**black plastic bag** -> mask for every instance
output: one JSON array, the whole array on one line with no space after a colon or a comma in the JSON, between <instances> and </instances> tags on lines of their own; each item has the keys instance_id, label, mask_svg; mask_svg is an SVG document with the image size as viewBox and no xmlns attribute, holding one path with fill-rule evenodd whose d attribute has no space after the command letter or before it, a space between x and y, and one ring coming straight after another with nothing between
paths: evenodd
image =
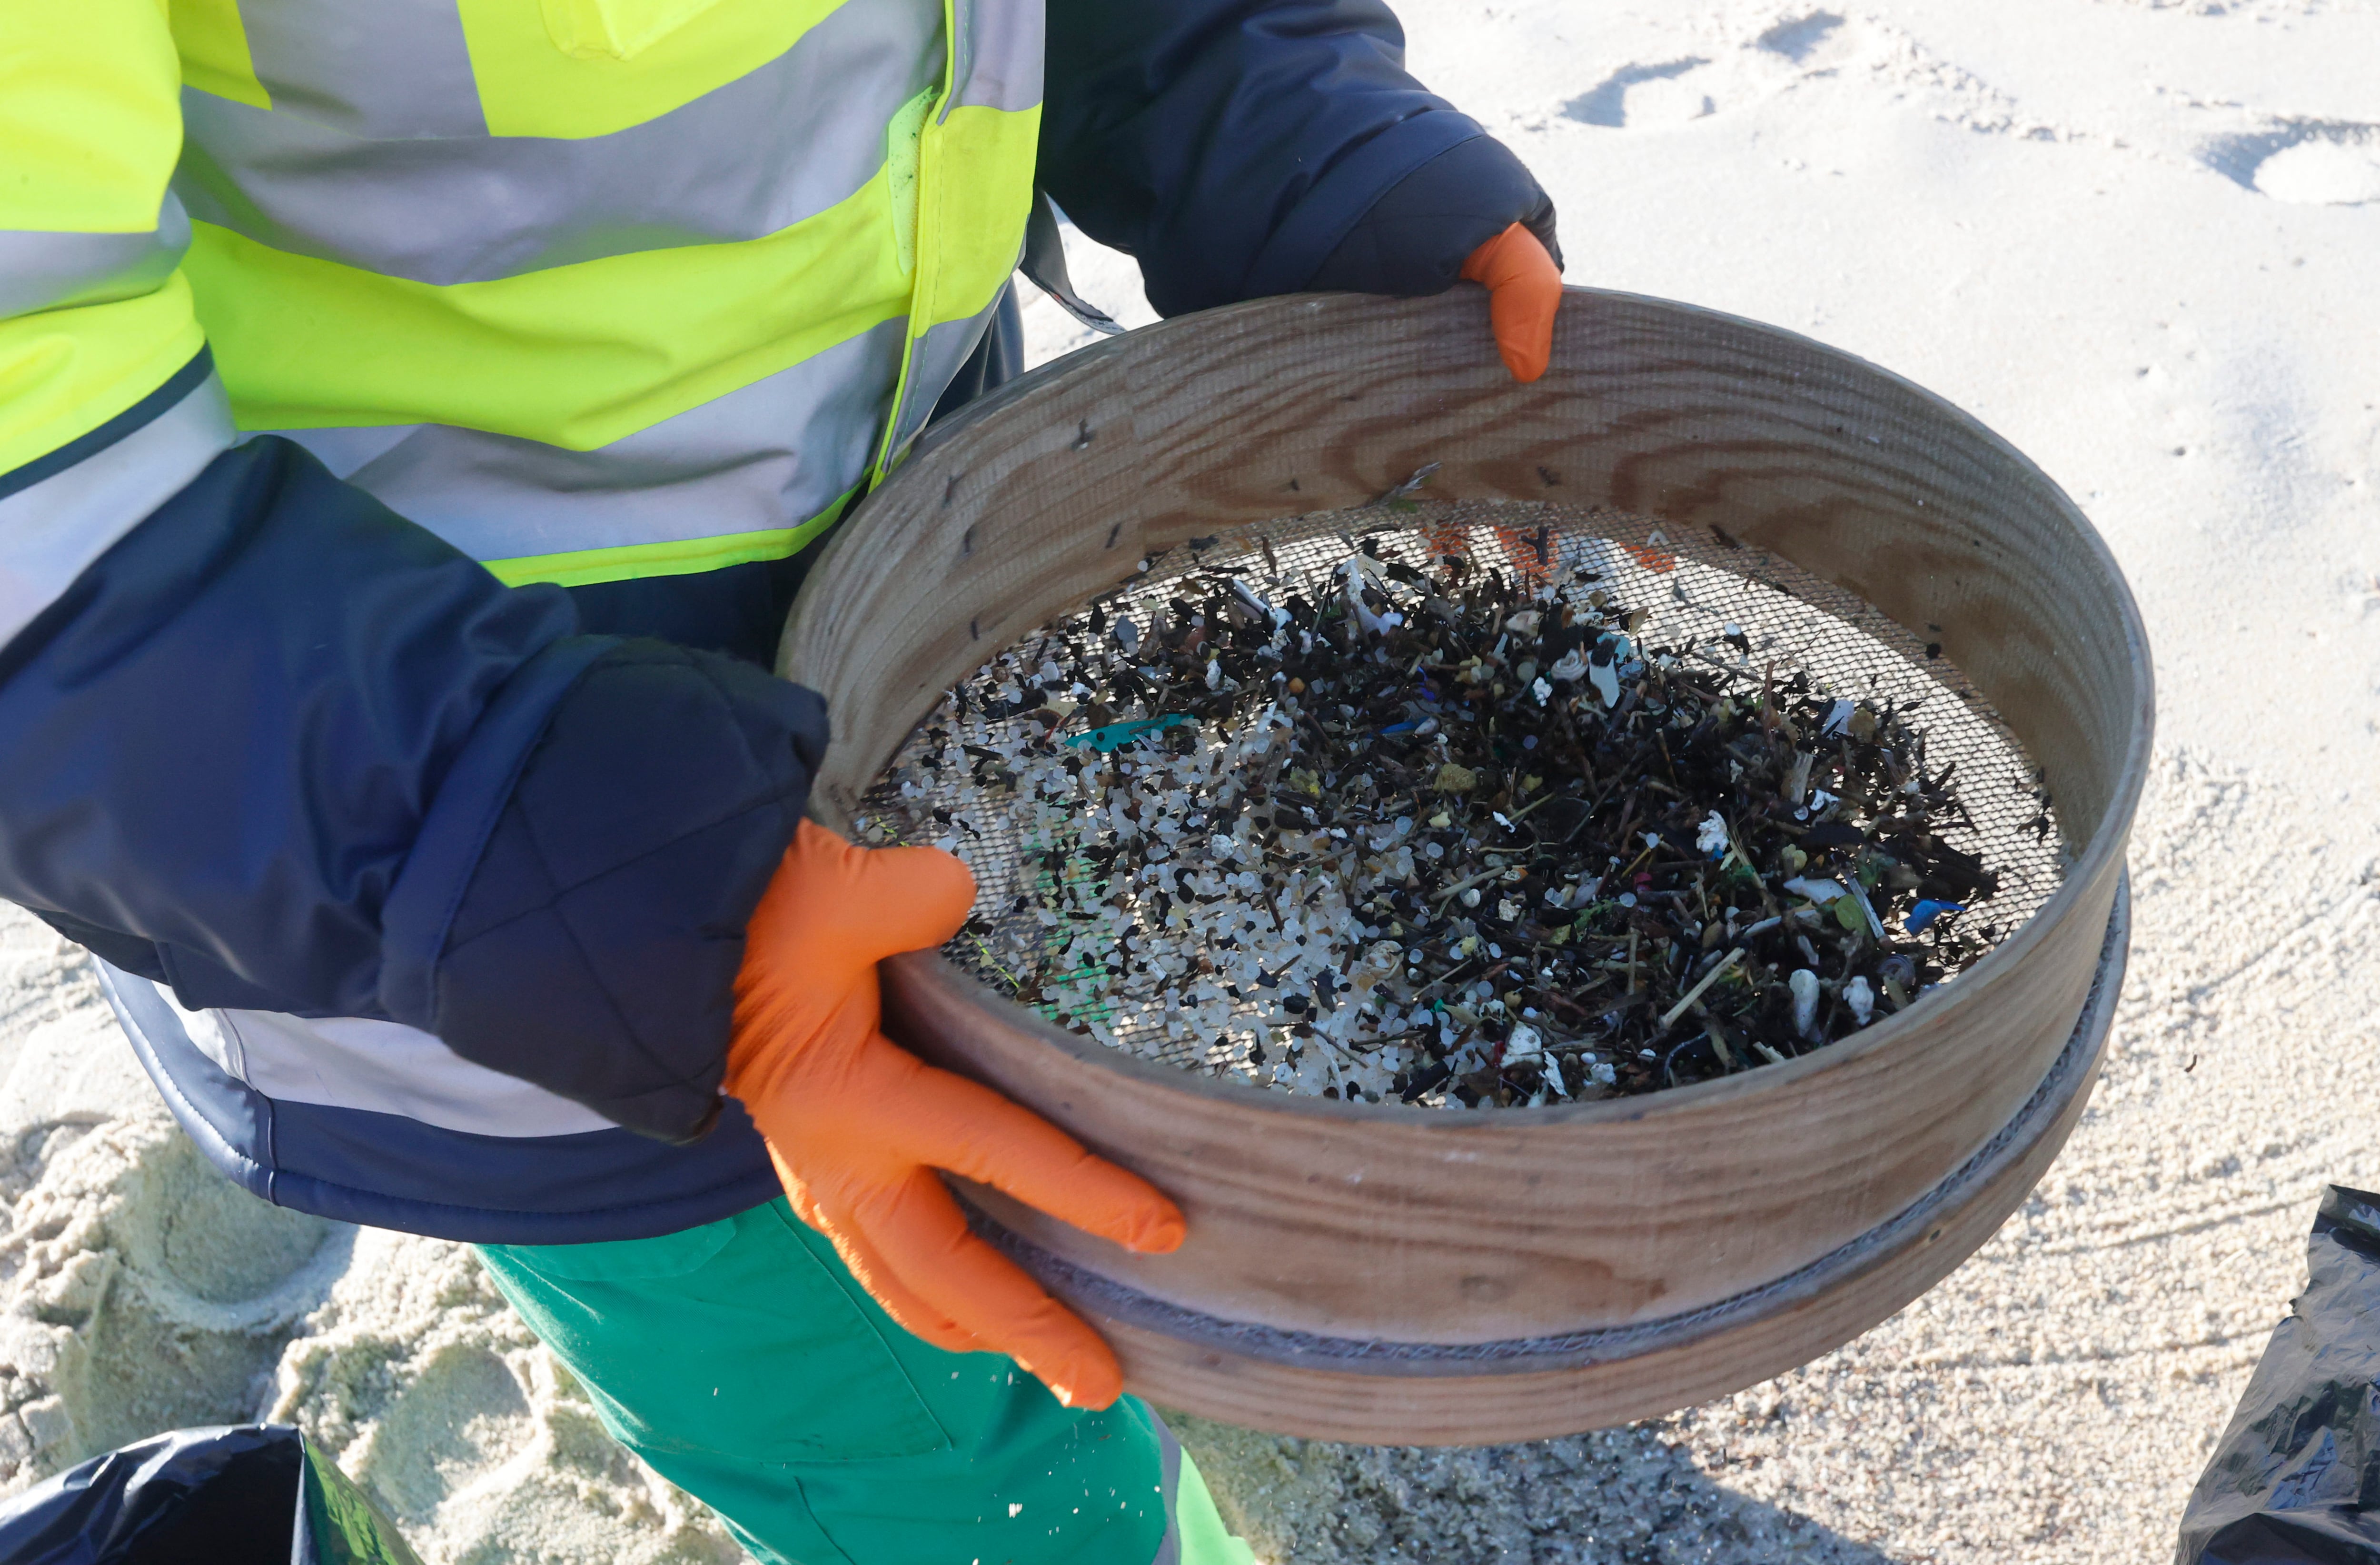
<instances>
[{"instance_id":1,"label":"black plastic bag","mask_svg":"<svg viewBox=\"0 0 2380 1565\"><path fill-rule=\"evenodd\" d=\"M90 1460L0 1505L0 1565L421 1565L392 1523L328 1461L312 1451L295 1426L242 1425L181 1430L155 1437Z\"/></svg>"},{"instance_id":2,"label":"black plastic bag","mask_svg":"<svg viewBox=\"0 0 2380 1565\"><path fill-rule=\"evenodd\" d=\"M2334 1186L2326 1188L2310 1239L2310 1282L2276 1332L2181 1518L2179 1565L2380 1565L2380 1195Z\"/></svg>"}]
</instances>

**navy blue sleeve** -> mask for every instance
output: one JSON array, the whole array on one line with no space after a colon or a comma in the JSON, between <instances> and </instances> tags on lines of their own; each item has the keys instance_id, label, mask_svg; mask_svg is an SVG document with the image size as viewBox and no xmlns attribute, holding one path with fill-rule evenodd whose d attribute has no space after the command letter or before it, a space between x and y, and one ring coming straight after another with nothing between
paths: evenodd
<instances>
[{"instance_id":1,"label":"navy blue sleeve","mask_svg":"<svg viewBox=\"0 0 2380 1565\"><path fill-rule=\"evenodd\" d=\"M1439 293L1451 286L1473 251L1516 222L1524 223L1547 247L1559 268L1560 262L1552 202L1515 155L1491 137L1480 136L1440 153L1382 195L1341 241L1306 285L1312 289L1415 297Z\"/></svg>"},{"instance_id":2,"label":"navy blue sleeve","mask_svg":"<svg viewBox=\"0 0 2380 1565\"><path fill-rule=\"evenodd\" d=\"M1478 141L1500 155L1500 175L1520 167L1510 153L1404 71L1402 30L1381 0L1050 0L1048 61L1038 169L1040 183L1088 237L1138 257L1150 303L1164 315L1306 288L1384 197L1452 150ZM1454 250L1461 235L1405 226L1398 236L1420 259L1399 252L1390 270L1453 273L1478 239ZM1544 202L1523 170L1527 190L1489 236ZM1357 287L1372 279L1348 262L1332 287ZM1366 291L1426 291L1385 285ZM1448 174L1479 165L1458 159Z\"/></svg>"},{"instance_id":3,"label":"navy blue sleeve","mask_svg":"<svg viewBox=\"0 0 2380 1565\"><path fill-rule=\"evenodd\" d=\"M266 437L227 451L84 571L0 652L0 892L125 966L169 981L182 1003L382 1017L431 1030L463 1056L565 1094L633 1129L676 1140L698 1134L715 1113L743 926L792 834L826 735L819 699L740 661L660 642L582 634L571 599L555 587L505 588L468 558L331 475L298 446Z\"/></svg>"}]
</instances>

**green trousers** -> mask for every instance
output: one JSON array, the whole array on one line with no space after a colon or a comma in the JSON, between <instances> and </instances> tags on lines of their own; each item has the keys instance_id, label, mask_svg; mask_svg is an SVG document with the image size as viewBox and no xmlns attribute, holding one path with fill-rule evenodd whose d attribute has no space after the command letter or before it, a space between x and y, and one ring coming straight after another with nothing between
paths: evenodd
<instances>
[{"instance_id":1,"label":"green trousers","mask_svg":"<svg viewBox=\"0 0 2380 1565\"><path fill-rule=\"evenodd\" d=\"M1129 1397L1103 1412L1069 1411L1004 1355L946 1353L905 1333L864 1292L823 1238L798 1221L783 1200L661 1239L563 1246L481 1246L482 1264L525 1320L588 1390L611 1434L659 1473L712 1508L756 1559L781 1565L1248 1565L1250 1552L1225 1529L1193 1463L1146 1404Z\"/></svg>"}]
</instances>

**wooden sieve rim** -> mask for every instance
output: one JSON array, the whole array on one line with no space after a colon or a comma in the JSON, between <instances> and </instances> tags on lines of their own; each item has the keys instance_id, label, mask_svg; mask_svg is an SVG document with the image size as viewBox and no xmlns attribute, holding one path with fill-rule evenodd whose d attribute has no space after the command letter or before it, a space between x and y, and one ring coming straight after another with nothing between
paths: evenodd
<instances>
[{"instance_id":1,"label":"wooden sieve rim","mask_svg":"<svg viewBox=\"0 0 2380 1565\"><path fill-rule=\"evenodd\" d=\"M2106 877L2116 874L2145 781L2153 733L2153 670L2139 609L2105 541L2060 487L2012 445L1955 405L1891 371L1792 332L1699 307L1621 291L1570 287L1567 298L1644 307L1779 347L1836 375L1868 379L1913 401L1946 431L1975 443L2010 479L2030 488L2070 534L2069 568L2087 572L2092 589L2120 625L2129 717L2100 816L2052 894L1990 952L1944 987L1850 1037L1780 1064L1637 1096L1467 1113L1417 1112L1410 1107L1295 1095L1139 1058L1074 1033L981 984L935 951L892 959L912 976L940 987L961 984L990 1019L1058 1047L1087 1066L1229 1104L1238 1112L1391 1123L1402 1131L1452 1135L1548 1126L1633 1121L1707 1111L1744 1094L1786 1089L1888 1050L1914 1046L1951 1009L1982 1009L2028 980L2032 957L2053 939L2088 938L2066 929L2082 905L2106 898ZM1259 324L1292 336L1349 296L1290 296L1183 316L1098 343L1030 372L929 430L902 468L861 505L824 546L793 606L779 660L780 673L799 679L803 616L830 589L845 554L867 548L870 512L951 489L957 462L976 442L999 442L999 424L1075 381L1137 356L1153 360L1203 334ZM1759 545L1850 593L1856 591L1772 544ZM941 691L933 691L907 733L929 715ZM1045 620L1080 605L1051 605ZM1503 498L1446 492L1449 499ZM897 738L877 764L899 751Z\"/></svg>"}]
</instances>

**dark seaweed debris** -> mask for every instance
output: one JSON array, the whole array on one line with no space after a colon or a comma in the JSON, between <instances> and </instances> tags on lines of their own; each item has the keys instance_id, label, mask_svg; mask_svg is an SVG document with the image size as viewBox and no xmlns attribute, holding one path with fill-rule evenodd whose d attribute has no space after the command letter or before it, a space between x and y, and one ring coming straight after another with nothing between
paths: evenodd
<instances>
[{"instance_id":1,"label":"dark seaweed debris","mask_svg":"<svg viewBox=\"0 0 2380 1565\"><path fill-rule=\"evenodd\" d=\"M997 821L1037 859L1022 891L978 917L958 952L1017 995L1120 1045L1328 1095L1498 1105L1656 1091L1809 1053L1904 1007L1983 956L2003 934L1988 915L1998 878L1979 854L1950 840L1973 833L1952 764L1929 771L1917 712L1815 688L1807 675L1758 661L1735 628L1711 642L1661 641L1656 615L1524 533L1505 541L1508 557L1547 569L1488 568L1438 533L1402 530L1362 538L1330 571L1293 578L1247 556L1111 596L986 667L909 749L874 797L873 830L981 853Z\"/></svg>"}]
</instances>

